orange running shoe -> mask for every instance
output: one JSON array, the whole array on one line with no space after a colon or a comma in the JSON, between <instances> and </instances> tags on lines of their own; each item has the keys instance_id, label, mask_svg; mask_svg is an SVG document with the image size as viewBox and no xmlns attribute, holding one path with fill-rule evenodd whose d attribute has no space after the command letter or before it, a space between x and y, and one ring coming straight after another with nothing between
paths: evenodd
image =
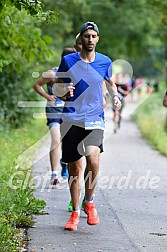
<instances>
[{"instance_id":1,"label":"orange running shoe","mask_svg":"<svg viewBox=\"0 0 167 252\"><path fill-rule=\"evenodd\" d=\"M84 208L84 212L88 215L87 218L87 223L90 225L95 225L99 223L99 216L97 214L97 210L95 209L95 205L92 203L89 203L85 204Z\"/></svg>"},{"instance_id":2,"label":"orange running shoe","mask_svg":"<svg viewBox=\"0 0 167 252\"><path fill-rule=\"evenodd\" d=\"M78 212L74 211L73 211L68 222L65 224L65 229L68 230L72 231L77 230L77 225L79 221L79 216Z\"/></svg>"}]
</instances>

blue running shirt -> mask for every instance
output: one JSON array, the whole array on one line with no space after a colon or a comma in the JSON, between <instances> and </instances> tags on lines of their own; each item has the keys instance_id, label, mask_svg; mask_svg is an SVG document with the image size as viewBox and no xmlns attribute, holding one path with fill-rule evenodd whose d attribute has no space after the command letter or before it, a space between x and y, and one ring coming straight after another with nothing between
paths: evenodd
<instances>
[{"instance_id":1,"label":"blue running shirt","mask_svg":"<svg viewBox=\"0 0 167 252\"><path fill-rule=\"evenodd\" d=\"M85 122L100 121L103 114L103 104L102 83L103 79L108 80L112 77L112 67L111 60L106 56L102 54L95 52L95 61L88 63L83 61L80 57L78 52L76 52L63 57L57 73L57 77L63 80L63 82L68 83L72 82L75 87L74 92L74 96L69 98L66 100L62 116L63 121L76 122Z\"/></svg>"}]
</instances>

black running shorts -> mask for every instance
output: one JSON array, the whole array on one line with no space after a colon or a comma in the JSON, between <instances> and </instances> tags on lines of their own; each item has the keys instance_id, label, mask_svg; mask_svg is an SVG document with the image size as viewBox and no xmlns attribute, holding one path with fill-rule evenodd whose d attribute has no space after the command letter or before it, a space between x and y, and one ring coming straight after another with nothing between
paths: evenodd
<instances>
[{"instance_id":1,"label":"black running shorts","mask_svg":"<svg viewBox=\"0 0 167 252\"><path fill-rule=\"evenodd\" d=\"M81 124L73 125L75 124L63 122L60 126L61 133L62 139L62 161L66 163L70 163L79 160L82 156L86 156L85 151L87 146L95 146L100 148L100 152L103 152L103 130L99 129L86 130Z\"/></svg>"}]
</instances>

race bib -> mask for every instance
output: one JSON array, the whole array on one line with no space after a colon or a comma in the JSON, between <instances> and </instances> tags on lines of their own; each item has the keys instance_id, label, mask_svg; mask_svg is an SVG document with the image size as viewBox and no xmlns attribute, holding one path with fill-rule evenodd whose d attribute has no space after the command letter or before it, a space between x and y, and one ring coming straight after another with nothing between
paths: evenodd
<instances>
[{"instance_id":1,"label":"race bib","mask_svg":"<svg viewBox=\"0 0 167 252\"><path fill-rule=\"evenodd\" d=\"M104 130L105 128L105 124L103 119L100 119L102 120L87 122L85 122L85 129L89 130L94 129L99 129Z\"/></svg>"},{"instance_id":2,"label":"race bib","mask_svg":"<svg viewBox=\"0 0 167 252\"><path fill-rule=\"evenodd\" d=\"M65 105L64 101L63 101L60 99L56 99L56 103L55 101L56 107L64 107L64 103Z\"/></svg>"}]
</instances>

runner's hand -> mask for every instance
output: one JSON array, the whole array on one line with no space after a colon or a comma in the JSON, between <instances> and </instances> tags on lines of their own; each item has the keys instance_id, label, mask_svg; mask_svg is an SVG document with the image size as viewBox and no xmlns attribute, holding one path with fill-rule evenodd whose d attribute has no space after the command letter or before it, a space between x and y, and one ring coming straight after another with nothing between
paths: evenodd
<instances>
[{"instance_id":1,"label":"runner's hand","mask_svg":"<svg viewBox=\"0 0 167 252\"><path fill-rule=\"evenodd\" d=\"M48 95L47 97L47 101L51 102L55 102L55 100L56 96L52 95Z\"/></svg>"},{"instance_id":2,"label":"runner's hand","mask_svg":"<svg viewBox=\"0 0 167 252\"><path fill-rule=\"evenodd\" d=\"M73 97L74 93L75 86L74 88L73 83L69 83L71 84L67 87L68 93L67 91L66 97Z\"/></svg>"},{"instance_id":3,"label":"runner's hand","mask_svg":"<svg viewBox=\"0 0 167 252\"><path fill-rule=\"evenodd\" d=\"M114 96L113 100L114 98L114 108L115 110L119 110L120 109L122 105L118 97L119 96Z\"/></svg>"}]
</instances>

